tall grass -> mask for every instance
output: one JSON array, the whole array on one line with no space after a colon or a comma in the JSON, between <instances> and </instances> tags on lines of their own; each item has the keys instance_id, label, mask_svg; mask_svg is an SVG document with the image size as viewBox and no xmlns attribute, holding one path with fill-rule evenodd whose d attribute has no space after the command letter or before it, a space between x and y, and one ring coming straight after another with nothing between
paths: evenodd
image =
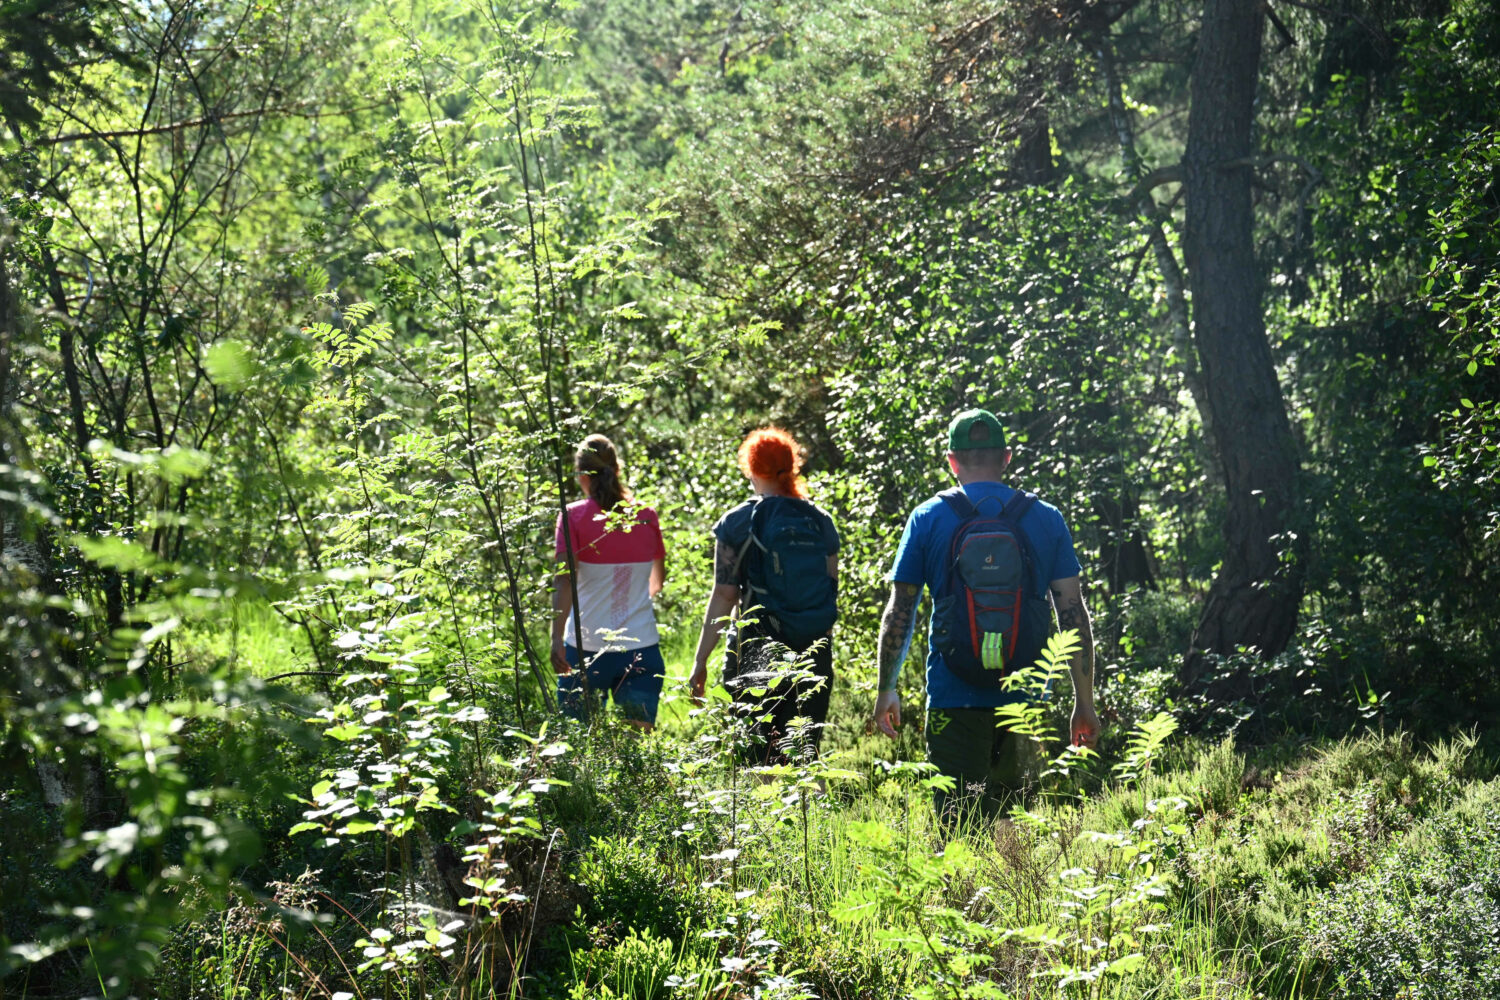
<instances>
[{"instance_id":1,"label":"tall grass","mask_svg":"<svg viewBox=\"0 0 1500 1000\"><path fill-rule=\"evenodd\" d=\"M1495 769L1468 737L1422 749L1402 734L1371 734L1315 748L1288 745L1248 757L1229 740L1206 742L1119 725L1090 775L1049 778L1021 815L968 829L950 844L934 818L925 772L905 762L920 758L920 701L908 690L903 740L864 735L872 667L853 649L841 646L822 760L748 772L729 766L736 733L722 688L700 710L684 692L693 636L678 633L666 643L668 674L657 732L644 736L606 715L589 726L553 726L547 738L569 746L544 776L534 810L548 850L516 841L490 854L515 876L497 919L482 925L464 903L432 923L457 940L394 972L359 971L376 873L340 870L338 859L379 867L371 853L323 854L325 895L302 900L313 934L268 915L197 930L192 953L171 954L159 982L161 997L522 996L548 1000L601 997L677 998L1078 997L1135 1000L1344 995L1326 957L1307 937L1308 914L1333 891L1377 871L1393 852L1419 850L1425 823L1471 801ZM201 648L263 675L276 672L297 636L272 611L246 603L234 630L203 630ZM514 771L515 740L482 734L483 773L525 783L541 772ZM424 820L424 838L463 849L462 826ZM478 977L461 956L524 955L525 967L492 961Z\"/></svg>"}]
</instances>

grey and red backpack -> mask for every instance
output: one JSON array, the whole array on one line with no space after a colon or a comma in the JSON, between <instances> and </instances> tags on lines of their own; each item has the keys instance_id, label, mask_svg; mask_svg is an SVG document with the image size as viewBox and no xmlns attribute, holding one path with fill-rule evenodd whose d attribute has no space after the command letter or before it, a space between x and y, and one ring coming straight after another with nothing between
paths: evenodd
<instances>
[{"instance_id":1,"label":"grey and red backpack","mask_svg":"<svg viewBox=\"0 0 1500 1000\"><path fill-rule=\"evenodd\" d=\"M1052 630L1052 606L1045 593L1036 593L1035 554L1019 523L1039 498L1034 494L1019 490L998 510L986 514L958 487L937 495L961 520L951 542L946 596L935 602L932 621L933 644L950 670L962 680L979 688L994 688L1018 666L1030 665L1038 658Z\"/></svg>"}]
</instances>

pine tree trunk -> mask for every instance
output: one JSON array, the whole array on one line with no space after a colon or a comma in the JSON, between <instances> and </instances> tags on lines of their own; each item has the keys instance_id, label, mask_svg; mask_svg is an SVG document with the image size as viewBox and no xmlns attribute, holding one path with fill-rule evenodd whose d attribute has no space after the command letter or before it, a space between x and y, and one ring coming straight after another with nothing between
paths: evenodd
<instances>
[{"instance_id":1,"label":"pine tree trunk","mask_svg":"<svg viewBox=\"0 0 1500 1000\"><path fill-rule=\"evenodd\" d=\"M1252 646L1264 657L1282 652L1294 634L1302 588L1301 547L1291 532L1299 503L1299 458L1266 336L1253 241L1252 168L1254 107L1264 19L1263 0L1206 0L1192 80L1184 172L1186 186L1184 256L1189 274L1195 335L1227 496L1224 558L1205 605L1184 669L1184 680L1201 680L1205 653L1227 653Z\"/></svg>"}]
</instances>

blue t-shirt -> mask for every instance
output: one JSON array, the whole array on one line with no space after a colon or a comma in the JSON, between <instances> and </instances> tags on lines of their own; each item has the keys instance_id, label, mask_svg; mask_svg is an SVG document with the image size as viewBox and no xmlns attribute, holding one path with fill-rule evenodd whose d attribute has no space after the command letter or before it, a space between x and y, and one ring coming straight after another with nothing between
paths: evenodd
<instances>
[{"instance_id":1,"label":"blue t-shirt","mask_svg":"<svg viewBox=\"0 0 1500 1000\"><path fill-rule=\"evenodd\" d=\"M914 509L907 522L890 575L890 581L928 587L934 600L947 596L952 539L961 522L960 516L936 496ZM1033 583L1038 594L1046 594L1051 581L1078 576L1081 572L1069 529L1057 508L1039 499L1021 518L1019 526L1028 539L1035 557ZM1018 695L1001 689L979 689L963 681L948 669L930 638L926 665L928 708L992 707L1021 700ZM996 482L970 482L963 487L970 501L987 513L997 513L1016 492L1013 488Z\"/></svg>"}]
</instances>

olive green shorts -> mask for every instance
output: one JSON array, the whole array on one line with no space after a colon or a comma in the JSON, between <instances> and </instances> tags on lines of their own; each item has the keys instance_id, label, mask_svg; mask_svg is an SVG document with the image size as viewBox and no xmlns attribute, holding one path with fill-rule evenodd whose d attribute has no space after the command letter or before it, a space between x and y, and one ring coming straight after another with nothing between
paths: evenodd
<instances>
[{"instance_id":1,"label":"olive green shorts","mask_svg":"<svg viewBox=\"0 0 1500 1000\"><path fill-rule=\"evenodd\" d=\"M994 708L934 708L927 711L925 736L928 760L943 774L956 780L952 792L935 792L935 805L945 825L957 819L959 811L979 813L984 819L993 819L1018 802L1033 778L1033 748L1029 741L1005 729L996 722Z\"/></svg>"}]
</instances>

